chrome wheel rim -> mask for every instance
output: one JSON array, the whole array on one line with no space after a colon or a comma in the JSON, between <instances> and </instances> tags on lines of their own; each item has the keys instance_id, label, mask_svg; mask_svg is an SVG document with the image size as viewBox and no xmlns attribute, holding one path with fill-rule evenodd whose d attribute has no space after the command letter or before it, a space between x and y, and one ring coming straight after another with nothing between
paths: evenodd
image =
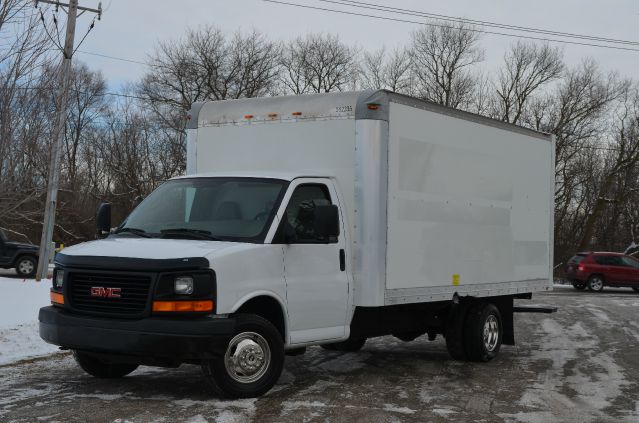
<instances>
[{"instance_id":1,"label":"chrome wheel rim","mask_svg":"<svg viewBox=\"0 0 639 423\"><path fill-rule=\"evenodd\" d=\"M601 280L602 279L597 277L592 279L590 285L592 290L599 291L603 286L603 281Z\"/></svg>"},{"instance_id":2,"label":"chrome wheel rim","mask_svg":"<svg viewBox=\"0 0 639 423\"><path fill-rule=\"evenodd\" d=\"M229 343L226 351L224 360L226 369L230 377L234 380L241 383L251 383L257 381L266 373L271 361L271 355L270 348L266 339L259 334L254 332L244 332L235 336Z\"/></svg>"},{"instance_id":3,"label":"chrome wheel rim","mask_svg":"<svg viewBox=\"0 0 639 423\"><path fill-rule=\"evenodd\" d=\"M29 260L23 260L19 263L18 267L19 271L23 274L29 274L33 271L34 267L33 263Z\"/></svg>"},{"instance_id":4,"label":"chrome wheel rim","mask_svg":"<svg viewBox=\"0 0 639 423\"><path fill-rule=\"evenodd\" d=\"M498 343L499 337L499 324L497 319L495 315L491 315L486 319L483 330L483 335L484 345L487 351L490 352L494 351Z\"/></svg>"}]
</instances>

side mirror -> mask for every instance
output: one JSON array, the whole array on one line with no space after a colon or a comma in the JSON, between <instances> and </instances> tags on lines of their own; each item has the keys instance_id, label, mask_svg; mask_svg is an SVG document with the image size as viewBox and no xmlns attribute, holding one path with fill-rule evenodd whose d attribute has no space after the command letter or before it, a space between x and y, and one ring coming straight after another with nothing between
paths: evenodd
<instances>
[{"instance_id":1,"label":"side mirror","mask_svg":"<svg viewBox=\"0 0 639 423\"><path fill-rule=\"evenodd\" d=\"M111 203L101 203L97 211L96 217L97 237L100 238L105 238L110 233L111 227Z\"/></svg>"},{"instance_id":2,"label":"side mirror","mask_svg":"<svg viewBox=\"0 0 639 423\"><path fill-rule=\"evenodd\" d=\"M315 232L316 236L322 239L328 239L332 237L336 237L340 234L339 221L339 213L337 205L322 205L320 206L316 206L314 212Z\"/></svg>"}]
</instances>

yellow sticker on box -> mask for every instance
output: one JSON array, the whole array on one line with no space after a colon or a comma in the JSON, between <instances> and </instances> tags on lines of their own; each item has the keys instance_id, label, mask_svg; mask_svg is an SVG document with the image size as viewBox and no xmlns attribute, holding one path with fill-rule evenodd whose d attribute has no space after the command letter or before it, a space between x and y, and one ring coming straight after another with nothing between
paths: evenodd
<instances>
[{"instance_id":1,"label":"yellow sticker on box","mask_svg":"<svg viewBox=\"0 0 639 423\"><path fill-rule=\"evenodd\" d=\"M458 286L460 283L460 275L458 274L453 274L452 277L452 285L454 286Z\"/></svg>"}]
</instances>

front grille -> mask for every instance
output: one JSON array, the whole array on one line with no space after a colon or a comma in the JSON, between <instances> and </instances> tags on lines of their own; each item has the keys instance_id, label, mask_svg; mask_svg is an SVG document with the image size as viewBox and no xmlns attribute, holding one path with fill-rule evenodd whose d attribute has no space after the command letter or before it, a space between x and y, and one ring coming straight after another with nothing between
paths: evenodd
<instances>
[{"instance_id":1,"label":"front grille","mask_svg":"<svg viewBox=\"0 0 639 423\"><path fill-rule=\"evenodd\" d=\"M148 303L151 284L151 277L147 275L113 274L70 272L69 277L69 284L71 305L74 309L82 311L102 314L123 315L138 315L144 312ZM120 298L109 298L91 295L92 287L106 288L120 288Z\"/></svg>"}]
</instances>

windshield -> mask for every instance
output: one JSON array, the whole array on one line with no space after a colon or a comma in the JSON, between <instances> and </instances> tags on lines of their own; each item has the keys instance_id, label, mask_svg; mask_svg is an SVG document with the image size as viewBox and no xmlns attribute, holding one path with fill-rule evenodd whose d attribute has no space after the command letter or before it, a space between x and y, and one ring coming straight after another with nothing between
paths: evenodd
<instances>
[{"instance_id":1,"label":"windshield","mask_svg":"<svg viewBox=\"0 0 639 423\"><path fill-rule=\"evenodd\" d=\"M193 178L168 181L153 192L133 211L116 232L148 237L185 238L255 242L263 242L264 238L285 190L288 182L272 179L240 178Z\"/></svg>"}]
</instances>

